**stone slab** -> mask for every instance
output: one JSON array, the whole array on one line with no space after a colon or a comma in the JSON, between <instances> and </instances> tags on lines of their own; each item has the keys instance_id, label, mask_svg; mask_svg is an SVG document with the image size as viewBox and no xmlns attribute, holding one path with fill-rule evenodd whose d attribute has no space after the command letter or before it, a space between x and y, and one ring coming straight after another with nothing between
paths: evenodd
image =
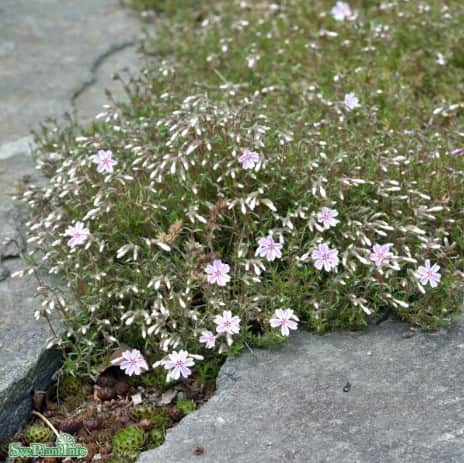
<instances>
[{"instance_id":1,"label":"stone slab","mask_svg":"<svg viewBox=\"0 0 464 463\"><path fill-rule=\"evenodd\" d=\"M72 113L72 97L77 94L94 81L95 66L106 56L136 42L141 30L137 15L131 15L128 10L122 8L117 0L1 0L0 5L0 108L0 144L12 141L27 135L31 129L36 129L45 118L60 118L65 111Z\"/></svg>"},{"instance_id":2,"label":"stone slab","mask_svg":"<svg viewBox=\"0 0 464 463\"><path fill-rule=\"evenodd\" d=\"M114 49L110 54L100 61L94 70L92 82L85 86L78 94L74 95L73 101L74 115L80 123L86 123L93 119L95 115L102 111L103 107L109 103L109 99L116 101L127 101L127 96L123 88L122 80L114 79L114 75L118 75L127 82L132 74L136 76L145 63L145 59L138 51L138 45L123 46L117 53Z\"/></svg>"},{"instance_id":3,"label":"stone slab","mask_svg":"<svg viewBox=\"0 0 464 463\"><path fill-rule=\"evenodd\" d=\"M238 358L227 361L220 372L217 392L211 400L167 432L166 442L159 448L142 454L137 463L286 463L462 463L464 459L464 322L462 318L447 329L434 334L414 333L404 324L388 321L363 333L333 333L323 337L301 333L292 336L288 345L268 350L256 350L254 356L247 352ZM195 457L193 450L198 444L204 448L204 455ZM352 383L349 392L343 392L347 382Z\"/></svg>"},{"instance_id":4,"label":"stone slab","mask_svg":"<svg viewBox=\"0 0 464 463\"><path fill-rule=\"evenodd\" d=\"M24 268L25 264L20 255L26 250L26 239L24 227L26 212L12 201L11 196L27 175L26 179L37 184L45 180L37 174L33 166L30 150L24 140L17 144L12 144L0 150L5 155L0 157L0 425L0 439L13 435L30 414L33 390L45 388L50 378L59 366L60 356L57 351L46 351L46 340L51 334L44 320L36 321L33 316L34 311L40 307L40 301L35 294L38 285L33 276L28 276L22 279L10 277L13 273Z\"/></svg>"}]
</instances>

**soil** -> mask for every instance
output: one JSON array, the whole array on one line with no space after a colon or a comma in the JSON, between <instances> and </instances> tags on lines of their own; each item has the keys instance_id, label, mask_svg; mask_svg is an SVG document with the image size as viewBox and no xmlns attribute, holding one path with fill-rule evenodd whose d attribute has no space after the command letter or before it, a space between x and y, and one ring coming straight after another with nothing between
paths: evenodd
<instances>
[{"instance_id":1,"label":"soil","mask_svg":"<svg viewBox=\"0 0 464 463\"><path fill-rule=\"evenodd\" d=\"M34 409L39 412L59 431L73 435L76 442L86 446L89 454L83 459L76 460L70 459L39 458L24 460L33 463L49 463L54 461L77 462L106 462L115 456L112 452L112 438L118 431L129 426L137 426L147 433L157 428L163 431L177 424L186 414L178 405L182 402L193 401L195 409L209 399L215 390L215 380L209 380L202 382L199 376L194 374L186 380L174 384L164 385L162 379L154 373L148 373L140 377L129 377L123 374L119 368L111 367L99 376L95 382L88 379L82 380L74 377L62 378L51 385L47 391L34 391ZM161 425L147 418L147 412L165 415L165 422ZM158 446L147 439L140 450L146 450ZM11 441L25 443L22 432ZM31 424L46 424L38 415Z\"/></svg>"}]
</instances>

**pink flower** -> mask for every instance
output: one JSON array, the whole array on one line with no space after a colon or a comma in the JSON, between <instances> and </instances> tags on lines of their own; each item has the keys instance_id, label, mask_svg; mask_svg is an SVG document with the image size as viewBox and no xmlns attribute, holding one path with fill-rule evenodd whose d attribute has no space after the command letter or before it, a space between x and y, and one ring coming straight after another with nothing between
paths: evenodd
<instances>
[{"instance_id":1,"label":"pink flower","mask_svg":"<svg viewBox=\"0 0 464 463\"><path fill-rule=\"evenodd\" d=\"M142 354L136 349L128 350L122 353L122 356L116 359L112 360L111 364L119 365L122 370L129 376L142 374L142 370L148 370L148 366Z\"/></svg>"},{"instance_id":2,"label":"pink flower","mask_svg":"<svg viewBox=\"0 0 464 463\"><path fill-rule=\"evenodd\" d=\"M239 157L239 161L242 163L242 167L245 169L252 169L258 161L259 159L259 154L246 148L245 147L242 151L243 155Z\"/></svg>"},{"instance_id":3,"label":"pink flower","mask_svg":"<svg viewBox=\"0 0 464 463\"><path fill-rule=\"evenodd\" d=\"M205 344L205 348L211 349L215 347L215 343L216 339L215 335L210 331L209 330L205 330L201 333L200 342L201 343Z\"/></svg>"},{"instance_id":4,"label":"pink flower","mask_svg":"<svg viewBox=\"0 0 464 463\"><path fill-rule=\"evenodd\" d=\"M297 323L299 320L292 309L279 309L275 311L274 316L275 317L270 320L270 324L272 328L281 327L281 334L284 336L289 336L289 329L293 330L297 330Z\"/></svg>"},{"instance_id":5,"label":"pink flower","mask_svg":"<svg viewBox=\"0 0 464 463\"><path fill-rule=\"evenodd\" d=\"M334 209L330 209L326 207L322 207L321 211L317 214L317 221L323 225L324 229L328 229L337 225L339 222L336 218L338 215L338 211Z\"/></svg>"},{"instance_id":6,"label":"pink flower","mask_svg":"<svg viewBox=\"0 0 464 463\"><path fill-rule=\"evenodd\" d=\"M281 252L283 245L283 238L278 242L274 241L272 236L270 233L267 237L261 238L257 241L259 246L255 254L261 257L265 257L269 261L273 261L277 258L281 258L282 256Z\"/></svg>"},{"instance_id":7,"label":"pink flower","mask_svg":"<svg viewBox=\"0 0 464 463\"><path fill-rule=\"evenodd\" d=\"M225 334L227 340L227 344L230 345L232 344L232 334L238 334L240 330L240 318L237 316L232 316L231 311L224 311L222 315L217 315L214 320L214 322L217 325L216 330L218 334Z\"/></svg>"},{"instance_id":8,"label":"pink flower","mask_svg":"<svg viewBox=\"0 0 464 463\"><path fill-rule=\"evenodd\" d=\"M376 244L373 246L373 250L370 256L371 260L375 263L378 269L391 258L394 256L390 251L392 244L388 244L382 245Z\"/></svg>"},{"instance_id":9,"label":"pink flower","mask_svg":"<svg viewBox=\"0 0 464 463\"><path fill-rule=\"evenodd\" d=\"M330 249L326 243L321 243L319 247L312 252L312 256L316 269L320 270L324 267L324 270L328 272L332 269L336 268L339 262L337 249Z\"/></svg>"},{"instance_id":10,"label":"pink flower","mask_svg":"<svg viewBox=\"0 0 464 463\"><path fill-rule=\"evenodd\" d=\"M113 168L117 163L117 161L113 159L113 155L112 151L108 150L109 151L99 150L96 155L91 156L91 161L97 165L97 172L100 173L106 172L109 173L113 173Z\"/></svg>"},{"instance_id":11,"label":"pink flower","mask_svg":"<svg viewBox=\"0 0 464 463\"><path fill-rule=\"evenodd\" d=\"M207 279L210 284L216 284L219 286L225 286L229 282L231 278L228 274L230 270L230 265L222 263L222 261L217 259L213 261L213 264L208 264L205 271L208 275Z\"/></svg>"},{"instance_id":12,"label":"pink flower","mask_svg":"<svg viewBox=\"0 0 464 463\"><path fill-rule=\"evenodd\" d=\"M337 1L335 5L331 10L332 15L335 20L339 21L343 21L347 19L351 20L356 19L357 15L352 12L350 5L342 1Z\"/></svg>"},{"instance_id":13,"label":"pink flower","mask_svg":"<svg viewBox=\"0 0 464 463\"><path fill-rule=\"evenodd\" d=\"M351 111L360 107L361 105L357 96L352 92L345 95L344 102L345 108L349 111Z\"/></svg>"},{"instance_id":14,"label":"pink flower","mask_svg":"<svg viewBox=\"0 0 464 463\"><path fill-rule=\"evenodd\" d=\"M87 240L90 235L89 229L85 227L82 222L78 221L73 226L69 226L65 231L65 236L72 237L67 243L69 247L74 248L75 246L82 245Z\"/></svg>"},{"instance_id":15,"label":"pink flower","mask_svg":"<svg viewBox=\"0 0 464 463\"><path fill-rule=\"evenodd\" d=\"M191 375L191 371L190 367L194 366L195 363L193 358L188 355L190 355L187 351L181 350L179 352L175 351L168 355L167 359L162 360L154 363L152 368L156 368L160 365L163 365L168 372L167 377L167 381L174 380L178 380L181 375L184 379Z\"/></svg>"},{"instance_id":16,"label":"pink flower","mask_svg":"<svg viewBox=\"0 0 464 463\"><path fill-rule=\"evenodd\" d=\"M419 266L417 270L417 274L419 278L422 285L426 285L429 283L432 288L437 287L441 279L441 274L439 273L440 267L439 265L435 264L431 266L430 260L426 259L425 262L425 266Z\"/></svg>"},{"instance_id":17,"label":"pink flower","mask_svg":"<svg viewBox=\"0 0 464 463\"><path fill-rule=\"evenodd\" d=\"M459 156L464 155L464 148L453 149L449 154L452 156Z\"/></svg>"}]
</instances>

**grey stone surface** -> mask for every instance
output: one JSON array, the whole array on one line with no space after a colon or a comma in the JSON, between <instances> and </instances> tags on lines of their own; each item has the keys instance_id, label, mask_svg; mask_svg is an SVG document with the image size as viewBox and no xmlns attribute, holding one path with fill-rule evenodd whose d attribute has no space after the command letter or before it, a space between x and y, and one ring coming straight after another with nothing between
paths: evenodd
<instances>
[{"instance_id":1,"label":"grey stone surface","mask_svg":"<svg viewBox=\"0 0 464 463\"><path fill-rule=\"evenodd\" d=\"M73 96L73 107L77 118L80 122L84 123L94 118L97 113L101 111L103 106L109 103L108 98L119 101L126 101L126 97L121 80L112 78L117 74L127 81L131 74L136 74L144 64L143 56L137 52L137 45L131 45L129 46L124 46L117 51L113 50L106 56L101 59L94 68L92 81L83 87L80 92Z\"/></svg>"},{"instance_id":2,"label":"grey stone surface","mask_svg":"<svg viewBox=\"0 0 464 463\"><path fill-rule=\"evenodd\" d=\"M120 84L111 80L113 73L127 67L134 71L140 62L136 54L137 41L141 28L137 18L121 7L117 0L1 0L0 5L0 123L0 439L13 435L30 416L33 389L44 389L61 362L58 351L44 349L51 331L43 320L36 321L32 315L42 302L36 295L37 283L32 275L22 279L11 278L11 274L25 267L21 254L26 248L25 218L27 212L12 201L11 194L26 180L34 183L46 181L35 172L30 146L33 138L27 135L46 118L60 119L66 111L84 120L92 119L105 101L105 87L109 86L117 98L122 95Z\"/></svg>"},{"instance_id":3,"label":"grey stone surface","mask_svg":"<svg viewBox=\"0 0 464 463\"><path fill-rule=\"evenodd\" d=\"M12 143L10 155L0 158L0 425L0 439L12 435L30 414L32 399L32 390L43 388L59 365L59 354L55 351L45 351L46 341L50 334L47 324L42 320L36 321L32 314L40 305L40 300L36 296L37 283L32 275L21 279L9 277L13 273L26 266L20 257L26 246L24 223L26 216L25 210L15 205L11 199L11 195L19 185L24 177L37 184L44 181L34 170L30 152L20 153Z\"/></svg>"},{"instance_id":4,"label":"grey stone surface","mask_svg":"<svg viewBox=\"0 0 464 463\"><path fill-rule=\"evenodd\" d=\"M44 118L59 117L66 111L72 112L72 98L94 82L96 69L100 63L112 54L136 42L141 29L137 18L119 5L118 0L2 0L0 4L0 102L2 110L0 114L0 145L28 134L31 129L36 128Z\"/></svg>"},{"instance_id":5,"label":"grey stone surface","mask_svg":"<svg viewBox=\"0 0 464 463\"><path fill-rule=\"evenodd\" d=\"M434 334L412 333L405 324L388 321L363 333L335 333L322 337L300 333L292 337L286 346L255 352L256 356L246 353L237 359L227 361L220 373L217 392L211 400L168 432L165 444L157 449L143 453L137 463L280 463L287 462L312 463L462 463L464 459L464 322L462 318L448 329ZM199 444L206 450L203 456L195 456L193 450ZM352 383L349 392L342 391L347 382Z\"/></svg>"}]
</instances>

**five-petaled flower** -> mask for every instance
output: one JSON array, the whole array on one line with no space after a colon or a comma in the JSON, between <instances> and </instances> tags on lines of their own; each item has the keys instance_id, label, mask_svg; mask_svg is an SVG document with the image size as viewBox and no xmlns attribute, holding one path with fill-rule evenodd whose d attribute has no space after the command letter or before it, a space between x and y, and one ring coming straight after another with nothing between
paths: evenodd
<instances>
[{"instance_id":1,"label":"five-petaled flower","mask_svg":"<svg viewBox=\"0 0 464 463\"><path fill-rule=\"evenodd\" d=\"M238 158L241 163L243 168L246 169L252 169L258 161L259 159L259 154L246 148L245 147L242 151L242 155Z\"/></svg>"},{"instance_id":2,"label":"five-petaled flower","mask_svg":"<svg viewBox=\"0 0 464 463\"><path fill-rule=\"evenodd\" d=\"M439 272L440 266L436 264L431 265L430 260L426 259L425 262L425 266L419 266L417 270L417 275L419 278L422 285L426 285L429 284L433 288L437 287L441 279L441 275Z\"/></svg>"},{"instance_id":3,"label":"five-petaled flower","mask_svg":"<svg viewBox=\"0 0 464 463\"><path fill-rule=\"evenodd\" d=\"M67 244L71 248L84 244L90 235L90 231L85 226L82 222L78 221L73 226L68 226L65 232L65 236L71 237Z\"/></svg>"},{"instance_id":4,"label":"five-petaled flower","mask_svg":"<svg viewBox=\"0 0 464 463\"><path fill-rule=\"evenodd\" d=\"M212 264L208 264L205 270L208 276L207 279L210 284L216 284L219 286L225 286L229 282L231 278L228 274L230 270L230 266L228 264L224 264L220 259L215 259Z\"/></svg>"},{"instance_id":5,"label":"five-petaled flower","mask_svg":"<svg viewBox=\"0 0 464 463\"><path fill-rule=\"evenodd\" d=\"M299 320L292 309L279 309L274 312L273 318L269 321L272 328L281 327L281 334L284 336L289 336L290 330L297 330L297 323Z\"/></svg>"},{"instance_id":6,"label":"five-petaled flower","mask_svg":"<svg viewBox=\"0 0 464 463\"><path fill-rule=\"evenodd\" d=\"M112 364L117 365L129 376L142 374L143 370L148 370L148 365L140 351L136 349L128 350L123 352L120 357L115 359L111 361Z\"/></svg>"},{"instance_id":7,"label":"five-petaled flower","mask_svg":"<svg viewBox=\"0 0 464 463\"><path fill-rule=\"evenodd\" d=\"M331 209L326 207L322 207L320 211L317 215L317 221L323 225L324 229L328 229L332 227L335 227L339 222L340 221L335 218L338 216L338 211L334 209Z\"/></svg>"},{"instance_id":8,"label":"five-petaled flower","mask_svg":"<svg viewBox=\"0 0 464 463\"><path fill-rule=\"evenodd\" d=\"M204 330L201 334L200 339L200 343L204 343L206 348L211 349L215 347L215 343L216 339L215 335L210 331L208 330Z\"/></svg>"},{"instance_id":9,"label":"five-petaled flower","mask_svg":"<svg viewBox=\"0 0 464 463\"><path fill-rule=\"evenodd\" d=\"M181 375L184 379L191 375L191 371L190 367L194 366L195 362L188 352L184 350L180 350L179 352L175 351L168 355L167 359L165 359L158 361L153 364L153 368L157 368L158 366L163 365L164 369L168 371L167 377L167 381L174 380L178 380Z\"/></svg>"},{"instance_id":10,"label":"five-petaled flower","mask_svg":"<svg viewBox=\"0 0 464 463\"><path fill-rule=\"evenodd\" d=\"M376 244L373 246L373 250L370 256L371 260L376 264L377 268L379 268L394 256L390 251L391 243L383 245Z\"/></svg>"},{"instance_id":11,"label":"five-petaled flower","mask_svg":"<svg viewBox=\"0 0 464 463\"><path fill-rule=\"evenodd\" d=\"M346 94L344 98L344 104L345 108L349 111L351 111L360 107L361 105L358 98L355 93L351 92L347 94Z\"/></svg>"},{"instance_id":12,"label":"five-petaled flower","mask_svg":"<svg viewBox=\"0 0 464 463\"><path fill-rule=\"evenodd\" d=\"M323 269L328 272L337 267L339 261L338 254L338 250L334 248L330 249L327 243L322 243L313 251L311 256L314 261L314 266L319 270Z\"/></svg>"},{"instance_id":13,"label":"five-petaled flower","mask_svg":"<svg viewBox=\"0 0 464 463\"><path fill-rule=\"evenodd\" d=\"M281 252L283 245L283 238L281 237L279 242L275 242L271 234L266 237L260 238L258 241L258 247L255 254L261 257L265 257L269 261L273 261L277 258L281 258L282 254Z\"/></svg>"},{"instance_id":14,"label":"five-petaled flower","mask_svg":"<svg viewBox=\"0 0 464 463\"><path fill-rule=\"evenodd\" d=\"M346 19L352 20L356 18L357 14L353 13L352 9L351 9L350 5L345 2L341 1L337 1L335 5L331 10L332 15L335 20L339 21L343 21Z\"/></svg>"},{"instance_id":15,"label":"five-petaled flower","mask_svg":"<svg viewBox=\"0 0 464 463\"><path fill-rule=\"evenodd\" d=\"M91 156L91 161L97 165L97 172L100 173L106 172L111 173L113 172L113 168L117 163L117 161L113 159L113 154L111 150L99 150L96 155Z\"/></svg>"},{"instance_id":16,"label":"five-petaled flower","mask_svg":"<svg viewBox=\"0 0 464 463\"><path fill-rule=\"evenodd\" d=\"M222 315L218 315L214 318L214 322L217 326L216 325L216 330L218 334L223 334L226 336L227 344L230 345L232 344L232 334L238 334L240 330L240 318L237 316L232 316L231 311L225 310Z\"/></svg>"}]
</instances>

